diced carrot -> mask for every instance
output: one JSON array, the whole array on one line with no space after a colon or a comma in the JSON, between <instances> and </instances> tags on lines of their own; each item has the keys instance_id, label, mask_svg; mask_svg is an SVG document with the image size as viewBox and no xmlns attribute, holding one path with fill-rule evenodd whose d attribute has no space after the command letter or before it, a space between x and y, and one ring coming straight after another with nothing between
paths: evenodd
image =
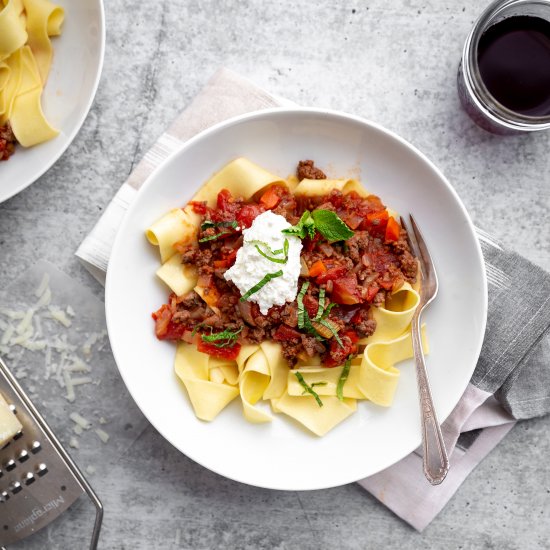
<instances>
[{"instance_id":1,"label":"diced carrot","mask_svg":"<svg viewBox=\"0 0 550 550\"><path fill-rule=\"evenodd\" d=\"M386 228L385 236L385 240L389 242L394 242L398 240L400 233L400 226L396 220L392 217L389 217Z\"/></svg>"},{"instance_id":2,"label":"diced carrot","mask_svg":"<svg viewBox=\"0 0 550 550\"><path fill-rule=\"evenodd\" d=\"M278 204L280 202L281 198L279 194L279 188L276 186L270 186L262 195L259 202L267 209L271 209L275 208Z\"/></svg>"},{"instance_id":3,"label":"diced carrot","mask_svg":"<svg viewBox=\"0 0 550 550\"><path fill-rule=\"evenodd\" d=\"M321 274L327 271L327 267L325 265L322 260L317 260L319 261L314 262L310 268L309 271L309 277L316 277Z\"/></svg>"}]
</instances>

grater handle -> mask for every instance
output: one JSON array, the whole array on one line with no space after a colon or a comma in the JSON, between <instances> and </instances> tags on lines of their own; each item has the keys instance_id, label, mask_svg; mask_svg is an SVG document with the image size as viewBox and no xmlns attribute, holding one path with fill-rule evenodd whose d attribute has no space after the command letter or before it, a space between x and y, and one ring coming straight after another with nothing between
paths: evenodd
<instances>
[{"instance_id":1,"label":"grater handle","mask_svg":"<svg viewBox=\"0 0 550 550\"><path fill-rule=\"evenodd\" d=\"M95 492L67 452L61 444L51 429L15 378L0 357L0 370L14 390L33 415L35 420L50 439L52 443L82 487L92 501L96 509L96 516L90 546L90 550L96 550L98 543L103 517L103 505ZM8 550L1 546L0 550Z\"/></svg>"}]
</instances>

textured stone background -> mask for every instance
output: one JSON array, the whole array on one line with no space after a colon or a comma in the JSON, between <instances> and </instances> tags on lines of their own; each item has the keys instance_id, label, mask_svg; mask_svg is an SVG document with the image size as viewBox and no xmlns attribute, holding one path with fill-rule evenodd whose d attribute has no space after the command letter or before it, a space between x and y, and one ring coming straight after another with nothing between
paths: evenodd
<instances>
[{"instance_id":1,"label":"textured stone background","mask_svg":"<svg viewBox=\"0 0 550 550\"><path fill-rule=\"evenodd\" d=\"M47 259L102 299L103 291L72 255L109 200L148 147L221 65L232 68L265 88L304 105L339 109L369 118L402 135L427 154L451 180L475 222L536 263L550 271L550 133L509 138L494 137L477 128L459 108L455 84L456 69L465 37L485 3L465 0L339 2L291 0L268 2L213 0L107 0L107 49L103 76L93 108L77 138L57 164L32 186L0 206L0 285L5 286L38 259ZM548 548L550 531L550 421L549 417L520 423L470 477L438 518L419 535L356 485L309 493L274 492L241 485L212 474L177 452L149 426L111 473L103 493L107 518L100 546L107 549L322 548L483 548L516 549ZM52 528L16 548L84 549L91 526L91 509L83 504Z\"/></svg>"}]
</instances>

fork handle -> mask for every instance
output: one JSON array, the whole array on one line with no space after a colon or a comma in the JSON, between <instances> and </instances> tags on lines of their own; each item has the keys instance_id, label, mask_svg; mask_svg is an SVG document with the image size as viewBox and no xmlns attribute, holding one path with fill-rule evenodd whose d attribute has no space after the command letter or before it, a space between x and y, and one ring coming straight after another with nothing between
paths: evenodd
<instances>
[{"instance_id":1,"label":"fork handle","mask_svg":"<svg viewBox=\"0 0 550 550\"><path fill-rule=\"evenodd\" d=\"M415 359L420 402L423 452L423 465L425 476L432 485L439 485L445 478L449 469L449 461L442 434L433 403L422 347L420 325L420 314L414 316L411 328L413 348Z\"/></svg>"}]
</instances>

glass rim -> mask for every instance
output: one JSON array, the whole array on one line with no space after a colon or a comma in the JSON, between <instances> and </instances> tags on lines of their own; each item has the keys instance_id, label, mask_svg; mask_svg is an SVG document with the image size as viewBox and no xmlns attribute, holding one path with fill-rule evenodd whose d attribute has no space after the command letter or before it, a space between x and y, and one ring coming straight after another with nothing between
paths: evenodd
<instances>
[{"instance_id":1,"label":"glass rim","mask_svg":"<svg viewBox=\"0 0 550 550\"><path fill-rule=\"evenodd\" d=\"M498 101L489 91L483 81L479 70L477 53L480 39L483 33L490 25L491 21L504 11L512 6L533 5L539 5L548 8L550 17L550 0L495 0L485 9L475 23L465 43L462 58L462 65L465 84L477 108L495 123L510 129L528 131L533 131L545 129L550 129L550 115L538 116L524 115L511 110Z\"/></svg>"}]
</instances>

